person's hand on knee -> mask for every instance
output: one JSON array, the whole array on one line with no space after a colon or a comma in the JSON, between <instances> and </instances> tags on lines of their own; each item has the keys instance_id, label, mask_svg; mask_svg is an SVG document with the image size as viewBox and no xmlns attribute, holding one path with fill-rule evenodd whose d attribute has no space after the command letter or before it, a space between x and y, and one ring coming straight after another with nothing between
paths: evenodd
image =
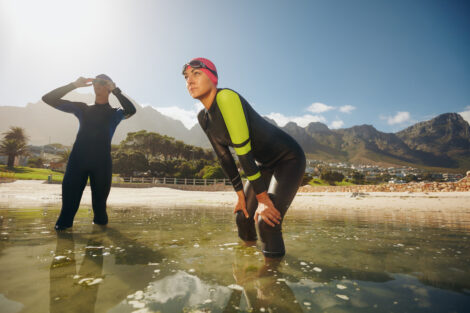
<instances>
[{"instance_id":1,"label":"person's hand on knee","mask_svg":"<svg viewBox=\"0 0 470 313\"><path fill-rule=\"evenodd\" d=\"M237 191L238 199L236 206L234 210L234 214L238 212L238 211L242 211L246 218L249 218L249 215L246 208L246 202L245 195L242 189L241 191Z\"/></svg>"},{"instance_id":2,"label":"person's hand on knee","mask_svg":"<svg viewBox=\"0 0 470 313\"><path fill-rule=\"evenodd\" d=\"M282 218L280 212L276 209L267 192L264 192L256 195L258 202L258 207L255 213L254 219L257 224L258 222L258 218L260 215L264 222L273 227L277 224L279 224Z\"/></svg>"}]
</instances>

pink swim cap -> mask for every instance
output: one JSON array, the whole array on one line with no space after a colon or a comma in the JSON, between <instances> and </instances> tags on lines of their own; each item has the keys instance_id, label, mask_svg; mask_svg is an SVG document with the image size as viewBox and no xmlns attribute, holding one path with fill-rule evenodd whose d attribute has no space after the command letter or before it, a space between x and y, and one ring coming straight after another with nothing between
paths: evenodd
<instances>
[{"instance_id":1,"label":"pink swim cap","mask_svg":"<svg viewBox=\"0 0 470 313\"><path fill-rule=\"evenodd\" d=\"M203 64L209 68L210 69L202 68L198 68L206 74L216 87L218 83L218 76L216 76L217 72L217 70L214 64L209 60L205 58L194 58L188 63L191 63L191 61L199 61L203 63L205 63ZM209 71L212 70L213 72Z\"/></svg>"}]
</instances>

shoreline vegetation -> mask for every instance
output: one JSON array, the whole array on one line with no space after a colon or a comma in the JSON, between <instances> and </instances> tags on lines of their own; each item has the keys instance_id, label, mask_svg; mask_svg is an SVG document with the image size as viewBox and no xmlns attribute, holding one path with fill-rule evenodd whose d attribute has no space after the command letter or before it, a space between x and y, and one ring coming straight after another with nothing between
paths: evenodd
<instances>
[{"instance_id":1,"label":"shoreline vegetation","mask_svg":"<svg viewBox=\"0 0 470 313\"><path fill-rule=\"evenodd\" d=\"M350 193L370 192L466 192L470 191L470 170L466 177L456 182L412 182L399 184L393 183L385 183L373 185L369 184L364 185L354 184L347 182L337 182L333 185L319 179L313 179L307 184L300 187L299 192L352 192ZM12 182L16 180L39 180L56 184L61 184L63 177L63 173L47 169L23 167L17 167L10 169L0 165L0 183ZM232 187L223 183L213 183L205 185L178 184L168 183L130 182L125 182L117 174L113 174L113 187L143 188L162 187L184 190L209 191L231 191Z\"/></svg>"},{"instance_id":2,"label":"shoreline vegetation","mask_svg":"<svg viewBox=\"0 0 470 313\"><path fill-rule=\"evenodd\" d=\"M53 182L60 182L61 184L64 174L64 173L48 169L40 168L25 167L21 166L16 166L13 168L8 168L4 165L0 165L0 182L6 181L23 180L42 180L47 181L49 176L52 175Z\"/></svg>"}]
</instances>

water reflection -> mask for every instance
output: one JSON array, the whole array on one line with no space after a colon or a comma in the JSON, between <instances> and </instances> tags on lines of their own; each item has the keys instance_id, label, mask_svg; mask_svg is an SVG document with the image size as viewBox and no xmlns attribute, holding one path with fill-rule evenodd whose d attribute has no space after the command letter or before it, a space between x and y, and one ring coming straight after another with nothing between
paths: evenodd
<instances>
[{"instance_id":1,"label":"water reflection","mask_svg":"<svg viewBox=\"0 0 470 313\"><path fill-rule=\"evenodd\" d=\"M76 267L74 237L73 233L65 233L61 232L57 234L57 247L50 268L50 312L95 312L94 308L96 302L99 285L103 280L102 272L103 262L103 257L102 234L89 239L85 250L85 254L78 273Z\"/></svg>"},{"instance_id":2,"label":"water reflection","mask_svg":"<svg viewBox=\"0 0 470 313\"><path fill-rule=\"evenodd\" d=\"M50 268L50 312L95 312L95 307L98 297L98 292L102 284L107 290L114 289L111 285L115 285L116 280L127 285L124 292L118 290L117 295L122 294L113 300L105 302L105 306L101 305L97 311L101 313L104 308L109 309L120 303L121 299L126 297L130 292L142 289L155 277L147 264L154 262L161 262L162 258L161 254L146 247L134 246L135 241L123 236L117 229L92 225L91 233L57 232L56 248ZM113 267L131 267L130 272L140 279L133 281L135 288L129 288L128 280L130 282L129 272L120 270L114 272ZM79 242L86 242L83 252L75 248L75 240ZM104 257L111 258L107 272L103 273ZM76 253L83 257L79 269L77 269Z\"/></svg>"},{"instance_id":3,"label":"water reflection","mask_svg":"<svg viewBox=\"0 0 470 313\"><path fill-rule=\"evenodd\" d=\"M111 226L104 229L91 225L92 211L80 210L73 231L56 234L51 228L58 213L58 208L40 210L12 209L0 209L0 308L9 312L106 312L110 313L139 312L361 312L369 311L380 312L465 312L470 305L470 234L463 222L455 227L447 223L423 225L421 221L385 219L379 220L347 215L320 215L315 212L292 212L288 214L284 229L287 255L279 264L266 264L259 248L242 246L238 240L232 213L221 209L200 208L190 209L147 210L143 208L110 210Z\"/></svg>"},{"instance_id":4,"label":"water reflection","mask_svg":"<svg viewBox=\"0 0 470 313\"><path fill-rule=\"evenodd\" d=\"M237 249L234 262L232 267L233 271L233 276L237 285L242 288L235 288L224 312L250 311L261 312L265 311L270 312L302 312L302 309L297 300L293 292L286 282L286 278L279 269L282 260L277 261L253 263L252 258L247 258L244 249Z\"/></svg>"},{"instance_id":5,"label":"water reflection","mask_svg":"<svg viewBox=\"0 0 470 313\"><path fill-rule=\"evenodd\" d=\"M232 265L233 280L231 285L222 285L220 280L213 281L204 273L194 274L195 270L188 272L181 270L177 266L171 270L172 274L152 282L142 291L129 295L126 300L109 312L120 312L133 309L138 309L142 312L274 312L299 312L303 311L291 289L287 284L283 276L278 270L279 263L265 264L263 260L253 259L253 250L249 251L244 247L238 246L236 249L235 258ZM251 254L251 258L246 256Z\"/></svg>"}]
</instances>

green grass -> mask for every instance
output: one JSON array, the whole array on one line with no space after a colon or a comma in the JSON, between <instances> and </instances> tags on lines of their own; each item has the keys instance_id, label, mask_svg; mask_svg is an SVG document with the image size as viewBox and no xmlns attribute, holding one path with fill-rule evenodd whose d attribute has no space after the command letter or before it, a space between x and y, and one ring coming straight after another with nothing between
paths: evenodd
<instances>
[{"instance_id":1,"label":"green grass","mask_svg":"<svg viewBox=\"0 0 470 313\"><path fill-rule=\"evenodd\" d=\"M320 179L312 179L309 183L310 185L315 186L329 186L331 185L326 182Z\"/></svg>"},{"instance_id":2,"label":"green grass","mask_svg":"<svg viewBox=\"0 0 470 313\"><path fill-rule=\"evenodd\" d=\"M344 180L341 182L336 182L332 185L325 181L320 179L312 179L309 183L310 185L315 186L351 186L356 184L350 183L352 182L347 182Z\"/></svg>"},{"instance_id":3,"label":"green grass","mask_svg":"<svg viewBox=\"0 0 470 313\"><path fill-rule=\"evenodd\" d=\"M35 168L25 167L19 166L12 169L7 168L6 165L0 165L0 177L4 177L25 180L47 180L49 175L52 175L52 180L54 181L61 182L64 174L60 172L53 171L49 169Z\"/></svg>"},{"instance_id":4,"label":"green grass","mask_svg":"<svg viewBox=\"0 0 470 313\"><path fill-rule=\"evenodd\" d=\"M350 186L355 185L354 183L345 181L344 179L342 182L336 182L335 185L338 186Z\"/></svg>"}]
</instances>

